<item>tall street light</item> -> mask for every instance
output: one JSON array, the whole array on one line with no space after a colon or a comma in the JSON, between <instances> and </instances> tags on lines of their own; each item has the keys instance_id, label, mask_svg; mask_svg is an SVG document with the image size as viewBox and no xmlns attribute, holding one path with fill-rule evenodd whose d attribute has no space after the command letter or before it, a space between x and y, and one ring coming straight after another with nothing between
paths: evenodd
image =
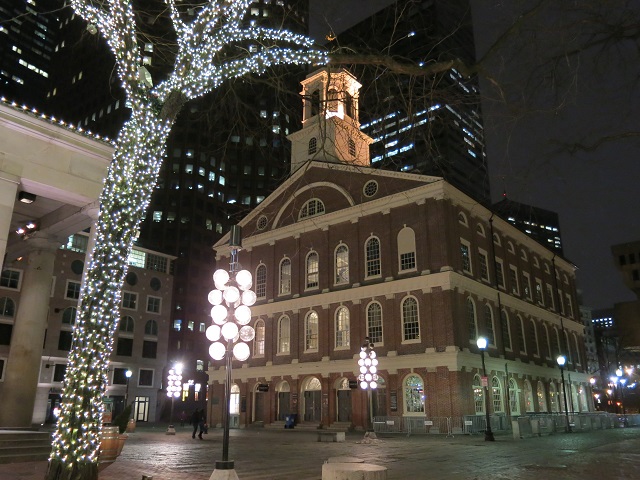
<instances>
[{"instance_id":1,"label":"tall street light","mask_svg":"<svg viewBox=\"0 0 640 480\"><path fill-rule=\"evenodd\" d=\"M175 435L175 429L173 423L174 399L180 397L182 390L182 372L183 366L179 362L169 369L167 380L167 395L171 400L171 406L169 424L166 434L169 435Z\"/></svg>"},{"instance_id":2,"label":"tall street light","mask_svg":"<svg viewBox=\"0 0 640 480\"><path fill-rule=\"evenodd\" d=\"M358 365L360 373L358 377L360 388L367 392L367 433L364 437L371 437L370 431L372 430L372 411L371 404L372 390L376 389L378 380L377 369L378 362L374 348L374 344L370 342L370 338L366 336L359 355Z\"/></svg>"},{"instance_id":3,"label":"tall street light","mask_svg":"<svg viewBox=\"0 0 640 480\"><path fill-rule=\"evenodd\" d=\"M229 243L231 250L229 271L220 268L214 272L213 277L215 288L208 294L208 300L212 306L211 313L213 324L207 328L206 333L207 338L214 343L210 344L209 353L213 360L226 360L225 401L222 460L216 461L215 469L209 480L220 479L238 479L234 466L234 462L228 459L230 418L232 370L232 361L234 357L240 362L246 361L250 356L250 349L248 343L255 338L255 329L249 325L251 318L251 307L257 300L256 294L251 290L252 282L252 274L247 270L240 270L237 258L238 252L241 247L241 228L236 225L231 227Z\"/></svg>"},{"instance_id":4,"label":"tall street light","mask_svg":"<svg viewBox=\"0 0 640 480\"><path fill-rule=\"evenodd\" d=\"M480 351L481 355L482 366L483 372L483 379L482 381L484 390L485 406L486 425L485 434L485 441L495 441L494 435L491 428L489 408L490 404L488 389L488 379L486 371L485 360L484 355L487 348L488 342L485 337L478 337L477 342L477 346Z\"/></svg>"},{"instance_id":5,"label":"tall street light","mask_svg":"<svg viewBox=\"0 0 640 480\"><path fill-rule=\"evenodd\" d=\"M131 377L133 372L132 371L128 369L125 373L126 381L125 400L125 408L127 407L128 403L129 383Z\"/></svg>"},{"instance_id":6,"label":"tall street light","mask_svg":"<svg viewBox=\"0 0 640 480\"><path fill-rule=\"evenodd\" d=\"M565 431L568 433L572 433L572 428L570 423L568 409L567 396L564 378L564 367L566 363L566 357L563 355L559 355L557 358L557 363L560 369L564 402L564 406L566 422L566 426Z\"/></svg>"}]
</instances>

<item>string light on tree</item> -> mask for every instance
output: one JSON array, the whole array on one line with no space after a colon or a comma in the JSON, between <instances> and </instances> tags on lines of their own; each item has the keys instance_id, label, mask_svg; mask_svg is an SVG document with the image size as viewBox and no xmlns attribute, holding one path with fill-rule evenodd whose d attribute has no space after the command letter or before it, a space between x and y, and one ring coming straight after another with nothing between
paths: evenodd
<instances>
[{"instance_id":1,"label":"string light on tree","mask_svg":"<svg viewBox=\"0 0 640 480\"><path fill-rule=\"evenodd\" d=\"M262 74L271 66L287 64L327 64L327 53L313 48L311 39L285 31L258 27L244 20L251 2L247 0L211 0L196 6L178 4L177 0L165 0L176 35L177 48L173 72L156 84L140 74L143 62L132 0L112 0L105 2L70 0L69 4L75 14L86 20L107 43L116 61L117 71L132 115L117 136L114 155L100 200L100 210L96 228L96 242L85 276L63 388L60 416L53 439L46 480L96 480L98 476L98 461L104 397L109 378L109 361L119 317L120 293L127 270L127 260L153 191L164 154L167 139L177 115L188 100L201 96L228 80L251 74ZM224 338L230 336L234 327L217 324ZM237 333L242 340L251 334L242 324ZM248 344L236 347L239 358L247 354ZM261 46L255 52L245 47L250 44ZM242 319L242 308L238 314Z\"/></svg>"}]
</instances>

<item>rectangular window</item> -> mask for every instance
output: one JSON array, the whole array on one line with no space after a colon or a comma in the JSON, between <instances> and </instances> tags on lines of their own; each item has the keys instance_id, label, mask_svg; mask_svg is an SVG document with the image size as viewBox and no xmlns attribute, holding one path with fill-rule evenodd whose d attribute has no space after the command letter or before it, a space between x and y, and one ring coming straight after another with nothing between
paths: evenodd
<instances>
[{"instance_id":1,"label":"rectangular window","mask_svg":"<svg viewBox=\"0 0 640 480\"><path fill-rule=\"evenodd\" d=\"M112 382L113 385L126 385L127 381L126 372L129 369L125 368L119 368L115 367L113 371L113 375Z\"/></svg>"},{"instance_id":2,"label":"rectangular window","mask_svg":"<svg viewBox=\"0 0 640 480\"><path fill-rule=\"evenodd\" d=\"M65 375L67 366L66 364L56 364L54 368L54 372L53 379L54 382L63 382L64 380Z\"/></svg>"},{"instance_id":3,"label":"rectangular window","mask_svg":"<svg viewBox=\"0 0 640 480\"><path fill-rule=\"evenodd\" d=\"M80 290L81 286L80 282L68 281L65 296L65 298L70 299L75 299L75 300L79 299L80 295Z\"/></svg>"},{"instance_id":4,"label":"rectangular window","mask_svg":"<svg viewBox=\"0 0 640 480\"><path fill-rule=\"evenodd\" d=\"M194 331L194 321L188 321L187 326L188 330L193 331Z\"/></svg>"},{"instance_id":5,"label":"rectangular window","mask_svg":"<svg viewBox=\"0 0 640 480\"><path fill-rule=\"evenodd\" d=\"M117 344L116 355L123 356L132 356L133 350L133 338L123 338L121 337L117 339Z\"/></svg>"},{"instance_id":6,"label":"rectangular window","mask_svg":"<svg viewBox=\"0 0 640 480\"><path fill-rule=\"evenodd\" d=\"M563 300L562 292L559 288L557 291L558 295L558 306L561 314L564 315L565 313L564 303Z\"/></svg>"},{"instance_id":7,"label":"rectangular window","mask_svg":"<svg viewBox=\"0 0 640 480\"><path fill-rule=\"evenodd\" d=\"M544 300L542 284L540 280L536 278L535 283L536 283L535 298L536 302L541 305L544 305Z\"/></svg>"},{"instance_id":8,"label":"rectangular window","mask_svg":"<svg viewBox=\"0 0 640 480\"><path fill-rule=\"evenodd\" d=\"M546 291L548 302L549 305L552 310L555 310L555 304L552 286L550 284L546 284Z\"/></svg>"},{"instance_id":9,"label":"rectangular window","mask_svg":"<svg viewBox=\"0 0 640 480\"><path fill-rule=\"evenodd\" d=\"M571 298L572 297L568 294L565 295L566 312L567 316L571 318L575 317L574 316L573 308Z\"/></svg>"},{"instance_id":10,"label":"rectangular window","mask_svg":"<svg viewBox=\"0 0 640 480\"><path fill-rule=\"evenodd\" d=\"M514 266L509 266L509 272L510 280L511 292L515 295L519 295L520 291L519 292L518 273L517 268Z\"/></svg>"},{"instance_id":11,"label":"rectangular window","mask_svg":"<svg viewBox=\"0 0 640 480\"><path fill-rule=\"evenodd\" d=\"M466 243L462 243L460 244L462 260L462 265L463 271L467 272L468 273L472 273L472 269L469 249L469 245Z\"/></svg>"},{"instance_id":12,"label":"rectangular window","mask_svg":"<svg viewBox=\"0 0 640 480\"><path fill-rule=\"evenodd\" d=\"M66 351L70 351L72 343L72 332L67 330L61 330L58 343L58 350Z\"/></svg>"},{"instance_id":13,"label":"rectangular window","mask_svg":"<svg viewBox=\"0 0 640 480\"><path fill-rule=\"evenodd\" d=\"M153 341L144 340L143 342L142 357L145 358L149 358L153 359L157 358L157 342Z\"/></svg>"},{"instance_id":14,"label":"rectangular window","mask_svg":"<svg viewBox=\"0 0 640 480\"><path fill-rule=\"evenodd\" d=\"M175 319L173 323L173 329L176 331L181 331L182 324L182 320L178 319Z\"/></svg>"},{"instance_id":15,"label":"rectangular window","mask_svg":"<svg viewBox=\"0 0 640 480\"><path fill-rule=\"evenodd\" d=\"M75 234L68 237L67 243L64 247L65 249L70 250L81 253L86 253L88 245L88 237L84 235Z\"/></svg>"},{"instance_id":16,"label":"rectangular window","mask_svg":"<svg viewBox=\"0 0 640 480\"><path fill-rule=\"evenodd\" d=\"M11 338L13 325L11 324L0 323L0 345L10 345Z\"/></svg>"},{"instance_id":17,"label":"rectangular window","mask_svg":"<svg viewBox=\"0 0 640 480\"><path fill-rule=\"evenodd\" d=\"M527 299L532 300L531 283L529 274L523 271L522 278L523 294Z\"/></svg>"},{"instance_id":18,"label":"rectangular window","mask_svg":"<svg viewBox=\"0 0 640 480\"><path fill-rule=\"evenodd\" d=\"M148 253L150 254L146 254L146 260L144 266L147 270L151 270L160 272L165 273L167 272L167 265L168 261L167 257L162 256Z\"/></svg>"},{"instance_id":19,"label":"rectangular window","mask_svg":"<svg viewBox=\"0 0 640 480\"><path fill-rule=\"evenodd\" d=\"M495 262L496 274L496 282L498 286L499 287L503 289L505 288L504 276L504 272L503 261L499 259L496 258Z\"/></svg>"},{"instance_id":20,"label":"rectangular window","mask_svg":"<svg viewBox=\"0 0 640 480\"><path fill-rule=\"evenodd\" d=\"M1 359L0 357L0 381L4 381L4 368L6 363L6 359Z\"/></svg>"},{"instance_id":21,"label":"rectangular window","mask_svg":"<svg viewBox=\"0 0 640 480\"><path fill-rule=\"evenodd\" d=\"M122 292L122 307L125 308L130 309L134 309L134 311L137 307L137 294L132 292Z\"/></svg>"},{"instance_id":22,"label":"rectangular window","mask_svg":"<svg viewBox=\"0 0 640 480\"><path fill-rule=\"evenodd\" d=\"M159 297L148 296L147 299L147 307L146 311L150 313L160 313L161 301L162 299Z\"/></svg>"},{"instance_id":23,"label":"rectangular window","mask_svg":"<svg viewBox=\"0 0 640 480\"><path fill-rule=\"evenodd\" d=\"M154 371L150 369L140 369L139 372L138 382L138 386L145 387L149 387L153 386Z\"/></svg>"},{"instance_id":24,"label":"rectangular window","mask_svg":"<svg viewBox=\"0 0 640 480\"><path fill-rule=\"evenodd\" d=\"M488 257L486 253L482 251L479 251L479 263L480 273L481 279L487 282L489 282L490 281L488 265Z\"/></svg>"},{"instance_id":25,"label":"rectangular window","mask_svg":"<svg viewBox=\"0 0 640 480\"><path fill-rule=\"evenodd\" d=\"M404 253L400 255L400 271L411 270L415 270L416 266L416 261L415 252L407 252L409 253Z\"/></svg>"},{"instance_id":26,"label":"rectangular window","mask_svg":"<svg viewBox=\"0 0 640 480\"><path fill-rule=\"evenodd\" d=\"M6 269L2 271L0 279L0 287L18 290L20 285L20 279L21 275L19 270L10 269Z\"/></svg>"}]
</instances>

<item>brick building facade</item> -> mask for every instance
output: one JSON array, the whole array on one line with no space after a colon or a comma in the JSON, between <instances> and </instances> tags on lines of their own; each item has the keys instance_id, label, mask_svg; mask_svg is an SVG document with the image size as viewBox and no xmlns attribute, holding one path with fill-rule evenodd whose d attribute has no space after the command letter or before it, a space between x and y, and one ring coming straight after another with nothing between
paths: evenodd
<instances>
[{"instance_id":1,"label":"brick building facade","mask_svg":"<svg viewBox=\"0 0 640 480\"><path fill-rule=\"evenodd\" d=\"M492 414L560 411L561 377L555 359L560 352L567 356L571 380L570 400L575 411L590 410L582 325L577 306L575 267L440 178L407 173L384 171L362 166L362 154L369 140L359 135L341 141L328 136L349 135L358 120L357 103L341 90L331 95L332 84L358 84L347 72L313 72L308 78L324 78L319 101L328 107L312 109L305 103L304 128L295 134L294 152L308 156L291 160L300 168L240 224L245 232L239 262L253 273L258 302L252 309L252 324L257 332L250 359L233 367L232 414L239 425L281 422L289 414L296 414L298 423L366 427L368 416L431 418L482 415L484 411L481 360L475 339L481 334L489 338L487 370ZM372 394L369 413L366 392L350 388L359 374L357 360L365 336L374 343L379 362L379 386ZM211 423L220 423L222 417L224 368L214 362L209 369ZM222 266L229 254L224 238L215 247ZM323 155L314 148L319 144L333 144L333 155ZM306 88L319 82L306 81L303 98L315 98ZM339 129L341 121L349 123L349 128ZM326 129L327 121L338 125Z\"/></svg>"}]
</instances>

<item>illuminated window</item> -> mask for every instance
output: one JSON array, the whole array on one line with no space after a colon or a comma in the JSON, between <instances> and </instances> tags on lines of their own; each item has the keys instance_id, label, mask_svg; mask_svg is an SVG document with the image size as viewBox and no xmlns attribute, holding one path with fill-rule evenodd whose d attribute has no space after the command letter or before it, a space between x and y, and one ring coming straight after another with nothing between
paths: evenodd
<instances>
[{"instance_id":1,"label":"illuminated window","mask_svg":"<svg viewBox=\"0 0 640 480\"><path fill-rule=\"evenodd\" d=\"M424 413L425 410L424 405L425 401L424 384L421 378L416 375L410 375L404 379L404 409L406 414Z\"/></svg>"},{"instance_id":2,"label":"illuminated window","mask_svg":"<svg viewBox=\"0 0 640 480\"><path fill-rule=\"evenodd\" d=\"M334 280L335 284L343 284L349 282L349 251L347 245L341 244L336 248L335 253L335 276Z\"/></svg>"},{"instance_id":3,"label":"illuminated window","mask_svg":"<svg viewBox=\"0 0 640 480\"><path fill-rule=\"evenodd\" d=\"M383 334L382 311L381 305L377 302L372 302L367 308L367 335L372 343L378 345L383 343Z\"/></svg>"},{"instance_id":4,"label":"illuminated window","mask_svg":"<svg viewBox=\"0 0 640 480\"><path fill-rule=\"evenodd\" d=\"M306 315L305 320L305 351L317 351L318 347L318 316L315 311L311 311Z\"/></svg>"},{"instance_id":5,"label":"illuminated window","mask_svg":"<svg viewBox=\"0 0 640 480\"><path fill-rule=\"evenodd\" d=\"M365 250L366 266L365 277L377 277L381 275L381 264L380 247L380 243L379 239L375 237L370 237L367 241L365 245Z\"/></svg>"},{"instance_id":6,"label":"illuminated window","mask_svg":"<svg viewBox=\"0 0 640 480\"><path fill-rule=\"evenodd\" d=\"M282 316L278 321L278 348L277 352L280 354L289 353L290 349L290 320L288 316Z\"/></svg>"},{"instance_id":7,"label":"illuminated window","mask_svg":"<svg viewBox=\"0 0 640 480\"><path fill-rule=\"evenodd\" d=\"M412 297L407 297L402 303L402 314L403 336L403 341L414 340L420 339L420 331L417 300Z\"/></svg>"},{"instance_id":8,"label":"illuminated window","mask_svg":"<svg viewBox=\"0 0 640 480\"><path fill-rule=\"evenodd\" d=\"M302 219L315 216L321 215L325 213L325 207L322 201L314 198L307 201L300 211L299 215L299 219Z\"/></svg>"},{"instance_id":9,"label":"illuminated window","mask_svg":"<svg viewBox=\"0 0 640 480\"><path fill-rule=\"evenodd\" d=\"M350 343L350 322L349 311L346 307L342 307L337 310L335 322L335 348L344 348L349 347Z\"/></svg>"},{"instance_id":10,"label":"illuminated window","mask_svg":"<svg viewBox=\"0 0 640 480\"><path fill-rule=\"evenodd\" d=\"M280 265L279 292L280 295L287 294L291 293L291 262L287 257L281 261Z\"/></svg>"}]
</instances>

